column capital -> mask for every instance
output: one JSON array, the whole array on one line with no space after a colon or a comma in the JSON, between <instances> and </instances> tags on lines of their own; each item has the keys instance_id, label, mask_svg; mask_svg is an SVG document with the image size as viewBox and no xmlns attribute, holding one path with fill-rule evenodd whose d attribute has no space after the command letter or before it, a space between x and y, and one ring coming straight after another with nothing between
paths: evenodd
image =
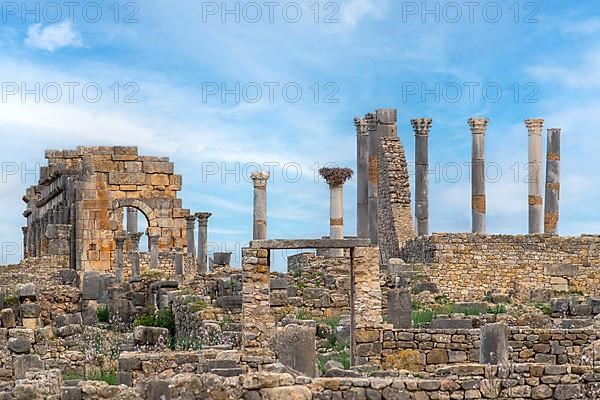
<instances>
[{"instance_id":1,"label":"column capital","mask_svg":"<svg viewBox=\"0 0 600 400\"><path fill-rule=\"evenodd\" d=\"M193 225L195 222L197 218L195 215L189 215L185 217L185 219L188 225Z\"/></svg>"},{"instance_id":2,"label":"column capital","mask_svg":"<svg viewBox=\"0 0 600 400\"><path fill-rule=\"evenodd\" d=\"M352 169L348 168L320 168L319 171L320 175L324 178L331 188L339 187L344 185L344 183L352 177L353 173Z\"/></svg>"},{"instance_id":3,"label":"column capital","mask_svg":"<svg viewBox=\"0 0 600 400\"><path fill-rule=\"evenodd\" d=\"M260 172L255 172L251 174L251 178L253 181L254 187L265 187L270 176L271 175L267 172L259 171Z\"/></svg>"},{"instance_id":4,"label":"column capital","mask_svg":"<svg viewBox=\"0 0 600 400\"><path fill-rule=\"evenodd\" d=\"M532 119L526 119L524 122L527 128L530 135L535 134L541 135L544 122L544 119L540 118L536 118Z\"/></svg>"},{"instance_id":5,"label":"column capital","mask_svg":"<svg viewBox=\"0 0 600 400\"><path fill-rule=\"evenodd\" d=\"M114 239L118 248L122 248L124 243L127 238L127 236L122 232L118 232L120 233L115 234Z\"/></svg>"},{"instance_id":6,"label":"column capital","mask_svg":"<svg viewBox=\"0 0 600 400\"><path fill-rule=\"evenodd\" d=\"M376 115L377 123L389 125L394 124L397 122L397 110L395 109L377 109L375 115Z\"/></svg>"},{"instance_id":7,"label":"column capital","mask_svg":"<svg viewBox=\"0 0 600 400\"><path fill-rule=\"evenodd\" d=\"M468 123L471 129L472 134L485 134L489 120L488 118L482 117L472 117L468 119Z\"/></svg>"},{"instance_id":8,"label":"column capital","mask_svg":"<svg viewBox=\"0 0 600 400\"><path fill-rule=\"evenodd\" d=\"M360 136L368 136L368 124L365 118L355 117L354 120L354 124L356 128L357 135Z\"/></svg>"},{"instance_id":9,"label":"column capital","mask_svg":"<svg viewBox=\"0 0 600 400\"><path fill-rule=\"evenodd\" d=\"M149 241L152 243L157 243L159 241L160 237L159 235L153 235L149 236Z\"/></svg>"},{"instance_id":10,"label":"column capital","mask_svg":"<svg viewBox=\"0 0 600 400\"><path fill-rule=\"evenodd\" d=\"M133 241L139 242L139 241L144 234L143 232L137 232L135 233L128 233L127 236L129 238Z\"/></svg>"},{"instance_id":11,"label":"column capital","mask_svg":"<svg viewBox=\"0 0 600 400\"><path fill-rule=\"evenodd\" d=\"M199 213L195 213L195 217L197 218L199 225L207 224L208 220L212 215L212 213L208 212L197 212Z\"/></svg>"},{"instance_id":12,"label":"column capital","mask_svg":"<svg viewBox=\"0 0 600 400\"><path fill-rule=\"evenodd\" d=\"M376 130L377 118L375 113L366 113L364 119L367 125L367 130Z\"/></svg>"},{"instance_id":13,"label":"column capital","mask_svg":"<svg viewBox=\"0 0 600 400\"><path fill-rule=\"evenodd\" d=\"M430 118L414 118L416 119L411 119L411 124L413 128L415 135L424 136L428 136L430 127L432 123L432 119Z\"/></svg>"}]
</instances>

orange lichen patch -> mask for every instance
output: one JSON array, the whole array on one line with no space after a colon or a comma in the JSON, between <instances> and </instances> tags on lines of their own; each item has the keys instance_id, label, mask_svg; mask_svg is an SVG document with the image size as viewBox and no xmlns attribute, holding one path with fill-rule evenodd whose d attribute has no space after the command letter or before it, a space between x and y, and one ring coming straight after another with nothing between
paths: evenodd
<instances>
[{"instance_id":1,"label":"orange lichen patch","mask_svg":"<svg viewBox=\"0 0 600 400\"><path fill-rule=\"evenodd\" d=\"M330 225L333 226L342 226L343 224L343 218L330 218Z\"/></svg>"},{"instance_id":2,"label":"orange lichen patch","mask_svg":"<svg viewBox=\"0 0 600 400\"><path fill-rule=\"evenodd\" d=\"M544 227L546 232L555 230L558 222L559 214L558 212L546 212L545 214L544 223Z\"/></svg>"},{"instance_id":3,"label":"orange lichen patch","mask_svg":"<svg viewBox=\"0 0 600 400\"><path fill-rule=\"evenodd\" d=\"M541 196L535 196L532 195L528 196L528 203L530 206L537 205L541 205L543 204L543 200Z\"/></svg>"},{"instance_id":4,"label":"orange lichen patch","mask_svg":"<svg viewBox=\"0 0 600 400\"><path fill-rule=\"evenodd\" d=\"M369 161L368 176L369 182L377 184L378 182L378 161L377 156L373 155L369 157Z\"/></svg>"},{"instance_id":5,"label":"orange lichen patch","mask_svg":"<svg viewBox=\"0 0 600 400\"><path fill-rule=\"evenodd\" d=\"M486 197L482 195L475 195L473 196L472 197L472 209L476 211L481 213L485 213L486 211Z\"/></svg>"},{"instance_id":6,"label":"orange lichen patch","mask_svg":"<svg viewBox=\"0 0 600 400\"><path fill-rule=\"evenodd\" d=\"M560 161L560 154L558 153L547 153L547 159L550 160Z\"/></svg>"},{"instance_id":7,"label":"orange lichen patch","mask_svg":"<svg viewBox=\"0 0 600 400\"><path fill-rule=\"evenodd\" d=\"M559 191L560 189L560 183L546 183L545 186L547 189L556 190L554 191Z\"/></svg>"}]
</instances>

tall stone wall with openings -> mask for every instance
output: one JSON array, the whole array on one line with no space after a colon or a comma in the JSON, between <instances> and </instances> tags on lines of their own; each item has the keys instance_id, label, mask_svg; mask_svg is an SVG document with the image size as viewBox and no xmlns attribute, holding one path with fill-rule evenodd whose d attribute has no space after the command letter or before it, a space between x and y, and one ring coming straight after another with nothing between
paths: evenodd
<instances>
[{"instance_id":1,"label":"tall stone wall with openings","mask_svg":"<svg viewBox=\"0 0 600 400\"><path fill-rule=\"evenodd\" d=\"M182 208L182 200L176 195L182 189L182 176L174 173L174 164L166 157L140 156L137 147L96 147L80 146L73 150L48 150L45 155L49 165L41 167L39 184L28 188L24 199L26 207L27 226L23 229L24 235L25 257L38 257L48 255L71 255L71 267L86 270L111 271L116 249L114 234L125 230L123 224L123 208L135 208L147 219L148 235L159 237L158 248L162 250L186 249L186 218L190 211ZM126 248L131 248L130 242Z\"/></svg>"},{"instance_id":2,"label":"tall stone wall with openings","mask_svg":"<svg viewBox=\"0 0 600 400\"><path fill-rule=\"evenodd\" d=\"M383 261L399 256L400 250L404 243L415 236L411 208L411 201L410 184L405 153L399 137L381 137L378 158L378 179L379 183L378 194L378 241Z\"/></svg>"},{"instance_id":3,"label":"tall stone wall with openings","mask_svg":"<svg viewBox=\"0 0 600 400\"><path fill-rule=\"evenodd\" d=\"M585 235L578 237L563 237L547 235L475 235L468 234L436 233L428 237L416 238L406 244L401 255L406 262L417 264L443 294L456 301L482 299L488 292L493 290L509 294L528 301L533 290L547 289L556 292L580 292L586 294L596 294L600 289L600 275L598 271L600 260L600 235Z\"/></svg>"}]
</instances>

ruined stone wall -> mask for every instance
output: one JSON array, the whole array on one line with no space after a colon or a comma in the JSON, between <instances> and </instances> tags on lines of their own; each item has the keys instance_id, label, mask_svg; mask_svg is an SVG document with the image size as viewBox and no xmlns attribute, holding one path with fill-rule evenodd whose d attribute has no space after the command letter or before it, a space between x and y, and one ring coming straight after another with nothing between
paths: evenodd
<instances>
[{"instance_id":1,"label":"ruined stone wall","mask_svg":"<svg viewBox=\"0 0 600 400\"><path fill-rule=\"evenodd\" d=\"M166 279L175 279L176 277L175 259L176 255L176 251L159 252L159 265L157 269L152 269L151 266L150 254L147 252L140 252L140 270L142 275L152 274L154 270L161 275L160 276ZM197 272L197 267L193 255L183 253L184 275L185 279L193 279ZM123 276L125 280L132 276L132 261L131 254L125 253L123 260Z\"/></svg>"},{"instance_id":2,"label":"ruined stone wall","mask_svg":"<svg viewBox=\"0 0 600 400\"><path fill-rule=\"evenodd\" d=\"M404 149L398 137L381 137L378 158L378 242L384 263L390 258L398 257L400 249L404 243L414 237L414 227L412 218L410 184Z\"/></svg>"},{"instance_id":3,"label":"ruined stone wall","mask_svg":"<svg viewBox=\"0 0 600 400\"><path fill-rule=\"evenodd\" d=\"M358 329L356 333L356 360L358 365L376 365L388 370L407 370L415 372L425 371L432 372L442 364L479 363L480 341L480 329L418 329L402 330L383 328L369 328L367 329ZM547 364L569 364L580 365L585 363L582 357L586 348L591 346L600 337L595 329L534 329L527 327L510 327L508 330L509 360L514 363L533 362Z\"/></svg>"},{"instance_id":4,"label":"ruined stone wall","mask_svg":"<svg viewBox=\"0 0 600 400\"><path fill-rule=\"evenodd\" d=\"M537 289L548 289L557 292L581 292L585 294L597 294L600 290L600 236L563 237L543 235L478 235L443 233L415 239L407 243L400 256L408 263L423 264L423 272L431 282L436 283L440 293L455 301L465 301L483 298L487 292L494 290L515 296L520 299L529 300L531 291Z\"/></svg>"}]
</instances>

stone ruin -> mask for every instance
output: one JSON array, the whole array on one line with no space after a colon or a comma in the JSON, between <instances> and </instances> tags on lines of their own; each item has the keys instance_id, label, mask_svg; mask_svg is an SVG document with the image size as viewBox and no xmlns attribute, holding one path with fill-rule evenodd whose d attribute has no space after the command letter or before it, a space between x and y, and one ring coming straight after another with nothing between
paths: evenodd
<instances>
[{"instance_id":1,"label":"stone ruin","mask_svg":"<svg viewBox=\"0 0 600 400\"><path fill-rule=\"evenodd\" d=\"M231 267L229 253L215 253L209 263L206 245L210 212L191 213L176 196L183 181L167 158L139 156L135 147L79 147L75 150L47 151L48 166L42 168L39 184L27 189L24 236L24 260L18 265L0 268L0 399L303 399L540 399L598 399L600 395L600 272L600 236L563 237L556 235L559 217L560 129L549 129L545 193L542 197L542 119L526 120L532 176L529 186L529 231L527 235L490 235L485 233L486 207L484 141L488 119L469 118L473 146L472 233L429 233L428 140L433 120L425 118L410 121L415 135L415 208L413 214L406 156L399 137L395 110L383 109L355 119L357 138L357 170L333 169L321 171L330 189L329 235L318 239L273 239L268 237L267 189L269 174L261 172L254 174L253 238L241 252L242 268ZM357 181L357 235L344 235L343 185L352 175ZM272 253L287 249L305 251L289 257L286 273L271 272ZM140 252L137 213L146 217L149 252Z\"/></svg>"}]
</instances>

